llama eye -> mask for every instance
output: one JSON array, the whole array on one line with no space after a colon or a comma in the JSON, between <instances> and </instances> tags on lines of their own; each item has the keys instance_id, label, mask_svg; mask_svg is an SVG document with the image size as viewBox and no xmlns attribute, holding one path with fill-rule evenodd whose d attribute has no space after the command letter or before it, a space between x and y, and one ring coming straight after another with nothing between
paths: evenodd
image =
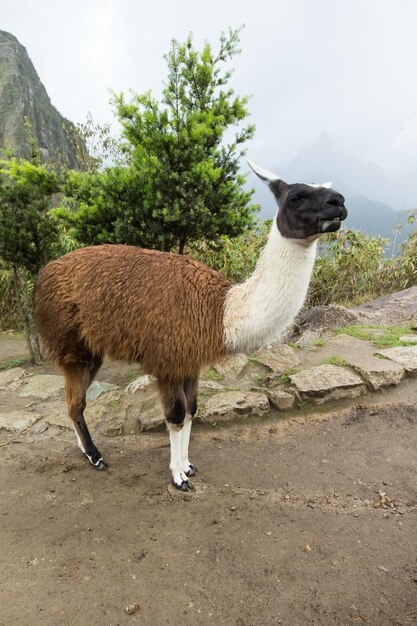
<instances>
[{"instance_id":1,"label":"llama eye","mask_svg":"<svg viewBox=\"0 0 417 626\"><path fill-rule=\"evenodd\" d=\"M298 204L306 198L305 194L299 194L294 194L288 198L288 199L290 203L295 205Z\"/></svg>"}]
</instances>

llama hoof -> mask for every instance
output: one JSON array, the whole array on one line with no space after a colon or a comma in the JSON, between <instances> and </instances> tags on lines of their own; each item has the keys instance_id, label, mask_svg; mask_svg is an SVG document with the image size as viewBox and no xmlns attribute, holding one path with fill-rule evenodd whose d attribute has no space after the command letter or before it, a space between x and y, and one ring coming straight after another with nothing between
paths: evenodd
<instances>
[{"instance_id":1,"label":"llama hoof","mask_svg":"<svg viewBox=\"0 0 417 626\"><path fill-rule=\"evenodd\" d=\"M198 470L197 469L194 465L190 463L188 468L185 472L185 473L187 477L194 476L196 475Z\"/></svg>"},{"instance_id":2,"label":"llama hoof","mask_svg":"<svg viewBox=\"0 0 417 626\"><path fill-rule=\"evenodd\" d=\"M94 468L100 470L104 470L108 468L108 464L104 459L100 459L97 464L94 464Z\"/></svg>"},{"instance_id":3,"label":"llama hoof","mask_svg":"<svg viewBox=\"0 0 417 626\"><path fill-rule=\"evenodd\" d=\"M186 485L189 490L194 490L195 488L193 482L191 480L188 480L184 481Z\"/></svg>"},{"instance_id":4,"label":"llama hoof","mask_svg":"<svg viewBox=\"0 0 417 626\"><path fill-rule=\"evenodd\" d=\"M96 454L92 456L90 456L86 454L87 457L90 462L90 463L94 468L99 470L103 470L108 468L108 463L102 458L100 454Z\"/></svg>"},{"instance_id":5,"label":"llama hoof","mask_svg":"<svg viewBox=\"0 0 417 626\"><path fill-rule=\"evenodd\" d=\"M186 492L190 489L192 489L195 487L190 487L190 483L192 485L191 481L187 480L188 481L182 481L181 484L177 484L173 479L172 482L172 483L175 488L181 491Z\"/></svg>"}]
</instances>

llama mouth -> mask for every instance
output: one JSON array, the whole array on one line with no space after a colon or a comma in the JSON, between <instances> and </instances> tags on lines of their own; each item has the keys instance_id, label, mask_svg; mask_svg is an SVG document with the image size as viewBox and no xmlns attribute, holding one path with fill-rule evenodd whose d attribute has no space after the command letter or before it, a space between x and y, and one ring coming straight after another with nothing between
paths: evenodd
<instances>
[{"instance_id":1,"label":"llama mouth","mask_svg":"<svg viewBox=\"0 0 417 626\"><path fill-rule=\"evenodd\" d=\"M325 233L330 232L334 232L340 229L342 221L342 217L338 216L330 220L325 220L321 221L320 226L320 232Z\"/></svg>"}]
</instances>

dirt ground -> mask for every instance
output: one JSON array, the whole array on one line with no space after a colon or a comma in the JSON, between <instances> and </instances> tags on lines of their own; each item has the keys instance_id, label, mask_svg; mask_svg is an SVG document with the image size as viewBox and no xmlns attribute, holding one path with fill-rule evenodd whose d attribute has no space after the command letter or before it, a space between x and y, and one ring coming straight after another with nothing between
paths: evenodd
<instances>
[{"instance_id":1,"label":"dirt ground","mask_svg":"<svg viewBox=\"0 0 417 626\"><path fill-rule=\"evenodd\" d=\"M132 437L105 438L98 443L112 467L106 472L94 471L77 451L72 433L62 431L0 436L0 551L1 557L0 624L27 626L65 624L100 626L133 624L156 625L253 625L282 624L287 626L364 624L417 624L417 417L416 404L398 404L382 407L360 405L336 414L324 414L288 420L265 420L256 424L236 424L210 430L196 427L192 441L191 458L200 468L194 493L183 494L172 490L169 484L167 435L156 433ZM125 607L138 604L137 610L128 616Z\"/></svg>"}]
</instances>

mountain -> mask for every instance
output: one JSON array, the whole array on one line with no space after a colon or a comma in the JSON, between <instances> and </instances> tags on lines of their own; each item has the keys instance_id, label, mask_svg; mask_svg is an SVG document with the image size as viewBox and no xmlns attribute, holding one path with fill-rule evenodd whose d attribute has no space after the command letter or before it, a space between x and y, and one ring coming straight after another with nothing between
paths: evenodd
<instances>
[{"instance_id":1,"label":"mountain","mask_svg":"<svg viewBox=\"0 0 417 626\"><path fill-rule=\"evenodd\" d=\"M345 223L346 227L351 229L360 230L366 234L374 236L380 236L392 241L387 248L387 253L389 256L398 254L400 251L400 246L409 236L415 226L407 223L408 211L396 211L391 206L360 196L353 196L347 200L348 217Z\"/></svg>"},{"instance_id":2,"label":"mountain","mask_svg":"<svg viewBox=\"0 0 417 626\"><path fill-rule=\"evenodd\" d=\"M407 239L410 233L416 226L407 224L408 210L416 207L417 191L413 186L417 171L412 176L408 173L389 175L375 163L362 160L337 148L327 133L323 133L316 141L304 147L296 157L287 165L266 167L290 183L303 182L322 183L328 181L333 182L333 188L344 194L348 211L348 217L345 223L346 227L364 231L367 235L380 236L392 240L391 248L386 252L398 254L401 243ZM260 219L272 218L276 212L275 202L267 186L258 179L250 178L256 190L254 201L261 205ZM403 225L397 233L398 225Z\"/></svg>"},{"instance_id":3,"label":"mountain","mask_svg":"<svg viewBox=\"0 0 417 626\"><path fill-rule=\"evenodd\" d=\"M74 169L83 169L88 160L87 150L74 124L61 116L53 105L25 49L12 34L0 30L0 146L9 149L17 156L28 157L30 150L28 132L25 126L25 118L29 118L32 128L32 132L38 143L43 160Z\"/></svg>"},{"instance_id":4,"label":"mountain","mask_svg":"<svg viewBox=\"0 0 417 626\"><path fill-rule=\"evenodd\" d=\"M374 163L362 160L337 148L326 131L314 142L306 146L293 161L279 171L280 175L286 180L293 182L297 180L302 180L306 182L318 183L332 181L334 188L341 191L345 197L359 195L370 198L381 202L390 203L390 181L383 169Z\"/></svg>"}]
</instances>

